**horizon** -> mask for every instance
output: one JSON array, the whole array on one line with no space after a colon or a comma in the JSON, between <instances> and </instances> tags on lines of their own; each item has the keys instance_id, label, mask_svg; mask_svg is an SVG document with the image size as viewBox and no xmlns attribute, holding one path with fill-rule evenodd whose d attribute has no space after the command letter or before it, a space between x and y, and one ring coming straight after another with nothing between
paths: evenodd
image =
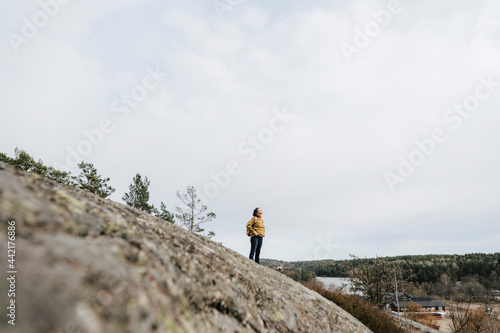
<instances>
[{"instance_id":1,"label":"horizon","mask_svg":"<svg viewBox=\"0 0 500 333\"><path fill-rule=\"evenodd\" d=\"M475 254L492 255L496 254L500 254L500 252L493 252L489 253L481 252L474 252L472 253L458 254L456 253L452 254L434 253L422 254L408 255L410 254L397 255L369 257L342 259L319 259L307 260L310 261L338 261L353 260L357 259L362 260L367 259L367 260L371 259L382 258L382 259L387 258L391 258L407 256L413 257L424 256L465 256ZM262 258L260 260L271 260L287 262L301 262L306 260L297 260L285 261L280 259Z\"/></svg>"}]
</instances>

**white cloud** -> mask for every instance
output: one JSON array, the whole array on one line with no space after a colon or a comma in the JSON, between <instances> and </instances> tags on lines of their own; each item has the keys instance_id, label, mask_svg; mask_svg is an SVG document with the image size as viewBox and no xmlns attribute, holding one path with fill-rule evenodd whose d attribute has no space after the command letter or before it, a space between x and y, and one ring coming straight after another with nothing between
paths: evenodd
<instances>
[{"instance_id":1,"label":"white cloud","mask_svg":"<svg viewBox=\"0 0 500 333\"><path fill-rule=\"evenodd\" d=\"M251 7L244 11L243 21L247 27L257 30L262 31L268 23L270 19L268 13L260 8L255 7Z\"/></svg>"}]
</instances>

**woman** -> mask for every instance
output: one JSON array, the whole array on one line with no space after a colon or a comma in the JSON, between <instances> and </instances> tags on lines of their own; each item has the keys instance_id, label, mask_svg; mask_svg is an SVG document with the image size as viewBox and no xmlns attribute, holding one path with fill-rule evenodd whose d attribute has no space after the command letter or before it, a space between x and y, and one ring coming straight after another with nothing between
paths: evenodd
<instances>
[{"instance_id":1,"label":"woman","mask_svg":"<svg viewBox=\"0 0 500 333\"><path fill-rule=\"evenodd\" d=\"M247 233L250 237L251 247L249 259L253 260L255 255L255 262L259 264L260 256L260 251L263 243L263 239L265 236L265 229L264 222L261 217L262 217L263 211L257 207L253 212L253 216L251 220L246 225L247 229Z\"/></svg>"}]
</instances>

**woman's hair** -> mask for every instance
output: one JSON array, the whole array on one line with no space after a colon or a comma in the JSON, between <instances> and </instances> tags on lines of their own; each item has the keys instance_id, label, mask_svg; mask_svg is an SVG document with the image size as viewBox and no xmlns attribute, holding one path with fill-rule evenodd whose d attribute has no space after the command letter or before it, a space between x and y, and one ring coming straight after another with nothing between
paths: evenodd
<instances>
[{"instance_id":1,"label":"woman's hair","mask_svg":"<svg viewBox=\"0 0 500 333\"><path fill-rule=\"evenodd\" d=\"M258 207L254 209L253 214L254 217L258 217L259 213L258 212L259 208Z\"/></svg>"}]
</instances>

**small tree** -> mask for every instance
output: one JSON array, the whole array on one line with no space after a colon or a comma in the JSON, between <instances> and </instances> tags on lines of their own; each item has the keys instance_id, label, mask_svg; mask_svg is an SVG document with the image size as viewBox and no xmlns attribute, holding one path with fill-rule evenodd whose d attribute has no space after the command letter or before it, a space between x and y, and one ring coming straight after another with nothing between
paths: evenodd
<instances>
[{"instance_id":1,"label":"small tree","mask_svg":"<svg viewBox=\"0 0 500 333\"><path fill-rule=\"evenodd\" d=\"M170 213L166 208L166 205L162 202L160 204L160 210L155 210L155 216L159 218L169 222L175 225L174 214Z\"/></svg>"},{"instance_id":2,"label":"small tree","mask_svg":"<svg viewBox=\"0 0 500 333\"><path fill-rule=\"evenodd\" d=\"M17 169L22 171L32 173L36 173L45 176L47 172L48 168L47 168L40 159L37 163L34 159L34 157L30 156L26 151L15 148L15 158L11 160L11 164L13 164Z\"/></svg>"},{"instance_id":3,"label":"small tree","mask_svg":"<svg viewBox=\"0 0 500 333\"><path fill-rule=\"evenodd\" d=\"M367 260L362 261L362 260L354 255L350 255L353 259L358 261L360 263L355 267L351 267L348 262L344 262L344 269L352 280L353 280L352 287L356 292L360 292L367 297L370 302L380 308L384 307L389 293L395 289L394 273L384 259L377 257L371 263Z\"/></svg>"},{"instance_id":4,"label":"small tree","mask_svg":"<svg viewBox=\"0 0 500 333\"><path fill-rule=\"evenodd\" d=\"M194 186L188 186L186 189L186 193L181 193L177 190L177 196L183 204L187 206L186 211L180 207L176 207L176 212L175 217L182 222L183 225L190 231L200 234L205 231L200 225L211 221L216 218L216 214L212 212L206 213L207 206L202 204L201 200L198 197ZM213 231L209 231L206 237L211 238L216 235Z\"/></svg>"},{"instance_id":5,"label":"small tree","mask_svg":"<svg viewBox=\"0 0 500 333\"><path fill-rule=\"evenodd\" d=\"M149 188L150 182L147 177L144 177L144 181L139 173L133 178L133 182L129 186L129 192L124 194L122 198L126 203L126 204L130 206L151 214L156 211L154 205L149 205L148 201L150 197Z\"/></svg>"},{"instance_id":6,"label":"small tree","mask_svg":"<svg viewBox=\"0 0 500 333\"><path fill-rule=\"evenodd\" d=\"M454 287L454 284L451 278L446 274L441 274L439 281L437 283L437 287L440 295L451 301Z\"/></svg>"},{"instance_id":7,"label":"small tree","mask_svg":"<svg viewBox=\"0 0 500 333\"><path fill-rule=\"evenodd\" d=\"M103 198L106 198L116 191L115 189L108 185L107 186L107 182L110 181L110 178L103 179L97 172L96 168L90 163L86 163L82 161L78 166L81 170L80 176L74 178L76 182L76 187L88 192L96 194Z\"/></svg>"},{"instance_id":8,"label":"small tree","mask_svg":"<svg viewBox=\"0 0 500 333\"><path fill-rule=\"evenodd\" d=\"M457 303L449 307L449 316L451 320L450 327L454 333L467 333L471 332L478 333L482 332L487 333L500 333L500 325L495 318L497 316L491 316L481 308L471 309L471 297L465 305L464 303L460 304Z\"/></svg>"},{"instance_id":9,"label":"small tree","mask_svg":"<svg viewBox=\"0 0 500 333\"><path fill-rule=\"evenodd\" d=\"M477 309L471 311L468 325L471 331L476 333L485 332L486 332L485 326L486 328L487 324L486 323L488 319L487 313L478 307Z\"/></svg>"},{"instance_id":10,"label":"small tree","mask_svg":"<svg viewBox=\"0 0 500 333\"><path fill-rule=\"evenodd\" d=\"M7 164L12 164L12 159L9 157L4 153L0 153L0 162L9 163Z\"/></svg>"},{"instance_id":11,"label":"small tree","mask_svg":"<svg viewBox=\"0 0 500 333\"><path fill-rule=\"evenodd\" d=\"M470 277L464 279L457 289L458 295L459 300L467 300L482 301L487 299L488 293L485 287L478 282L476 278Z\"/></svg>"},{"instance_id":12,"label":"small tree","mask_svg":"<svg viewBox=\"0 0 500 333\"><path fill-rule=\"evenodd\" d=\"M407 306L406 312L407 310L407 316L410 320L417 321L417 320L421 315L421 311L422 313L423 309L422 305L413 301L411 301Z\"/></svg>"},{"instance_id":13,"label":"small tree","mask_svg":"<svg viewBox=\"0 0 500 333\"><path fill-rule=\"evenodd\" d=\"M51 166L49 166L47 172L46 177L50 179L59 183L71 186L76 186L76 185L73 181L73 177L71 176L71 172L61 171L56 169Z\"/></svg>"},{"instance_id":14,"label":"small tree","mask_svg":"<svg viewBox=\"0 0 500 333\"><path fill-rule=\"evenodd\" d=\"M460 305L456 303L452 305L450 304L448 308L449 313L449 317L451 320L450 327L454 333L458 333L463 332L466 330L467 325L470 320L470 301L464 306Z\"/></svg>"}]
</instances>

